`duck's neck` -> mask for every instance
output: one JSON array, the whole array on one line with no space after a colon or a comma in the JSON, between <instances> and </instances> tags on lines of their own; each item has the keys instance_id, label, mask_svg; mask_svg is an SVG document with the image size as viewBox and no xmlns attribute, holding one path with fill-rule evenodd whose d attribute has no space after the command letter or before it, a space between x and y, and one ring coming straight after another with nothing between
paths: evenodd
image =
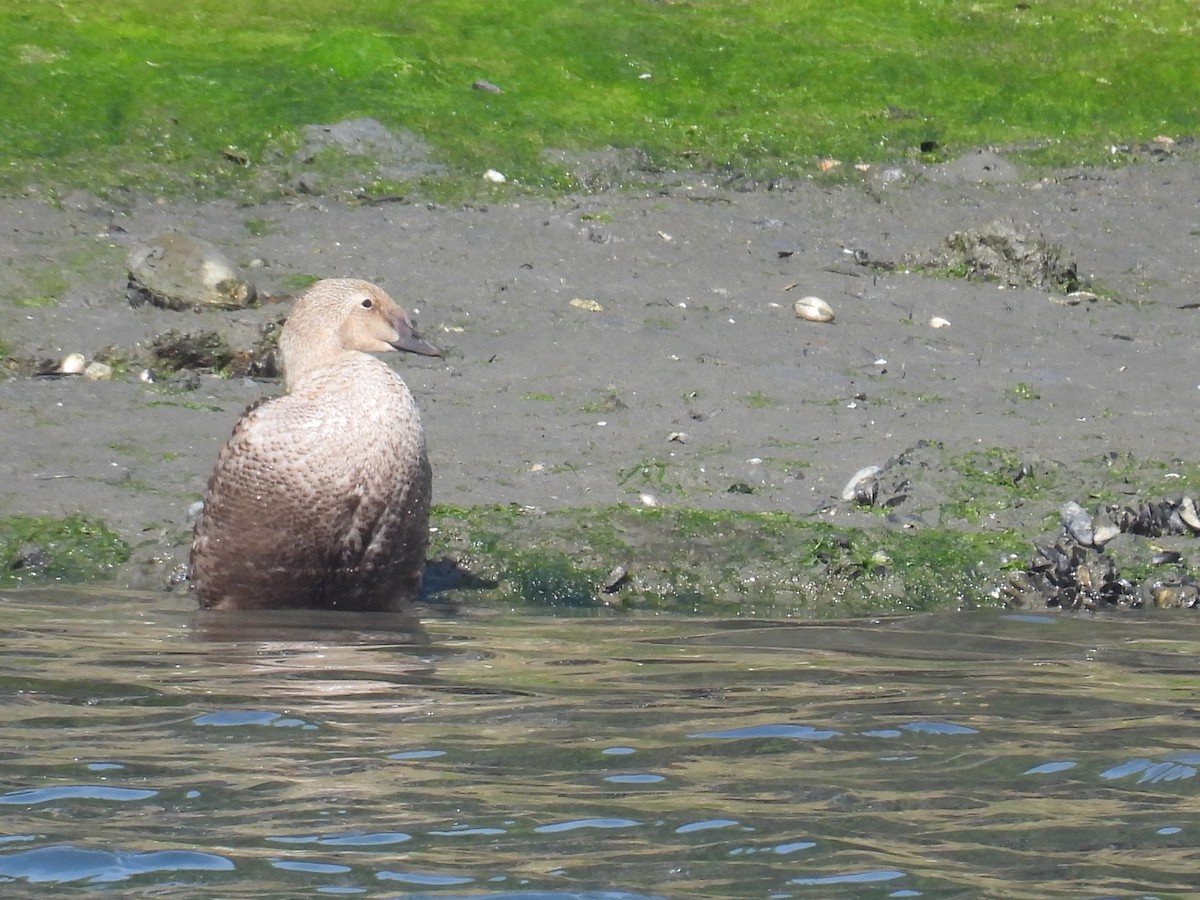
<instances>
[{"instance_id":1,"label":"duck's neck","mask_svg":"<svg viewBox=\"0 0 1200 900\"><path fill-rule=\"evenodd\" d=\"M285 391L292 391L307 378L314 373L337 365L347 358L351 358L358 352L341 347L340 341L315 341L307 339L300 339L289 335L285 332L281 337L279 345Z\"/></svg>"}]
</instances>

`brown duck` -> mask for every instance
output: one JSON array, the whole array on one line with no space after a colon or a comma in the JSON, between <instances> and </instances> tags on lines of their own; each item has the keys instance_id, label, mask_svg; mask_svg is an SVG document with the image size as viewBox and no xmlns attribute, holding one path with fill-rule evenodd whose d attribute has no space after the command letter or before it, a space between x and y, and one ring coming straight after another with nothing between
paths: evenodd
<instances>
[{"instance_id":1,"label":"brown duck","mask_svg":"<svg viewBox=\"0 0 1200 900\"><path fill-rule=\"evenodd\" d=\"M355 610L398 610L419 594L427 546L431 475L418 409L406 384L392 369L369 353L396 350L439 356L439 351L416 335L404 311L379 287L359 279L331 279L314 283L297 300L278 341L286 394L251 406L237 422L210 478L191 550L191 578L202 607L220 609L317 608Z\"/></svg>"}]
</instances>

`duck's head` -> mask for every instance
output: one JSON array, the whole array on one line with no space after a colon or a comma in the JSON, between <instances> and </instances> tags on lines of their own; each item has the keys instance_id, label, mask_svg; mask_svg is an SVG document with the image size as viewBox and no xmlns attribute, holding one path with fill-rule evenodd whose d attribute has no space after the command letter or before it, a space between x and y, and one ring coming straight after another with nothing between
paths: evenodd
<instances>
[{"instance_id":1,"label":"duck's head","mask_svg":"<svg viewBox=\"0 0 1200 900\"><path fill-rule=\"evenodd\" d=\"M297 299L280 335L280 349L285 375L289 382L294 382L303 371L326 364L348 351L381 352L400 350L431 356L440 356L440 350L420 337L415 331L405 312L381 287L360 279L326 279L314 283Z\"/></svg>"}]
</instances>

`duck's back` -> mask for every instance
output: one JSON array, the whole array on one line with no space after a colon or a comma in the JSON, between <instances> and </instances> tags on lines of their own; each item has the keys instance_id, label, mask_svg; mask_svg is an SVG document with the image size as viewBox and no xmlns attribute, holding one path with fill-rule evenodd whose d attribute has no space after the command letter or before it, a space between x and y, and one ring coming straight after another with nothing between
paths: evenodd
<instances>
[{"instance_id":1,"label":"duck's back","mask_svg":"<svg viewBox=\"0 0 1200 900\"><path fill-rule=\"evenodd\" d=\"M286 395L250 408L238 422L211 475L192 550L192 579L202 606L213 608L335 608L361 610L398 609L418 594L427 545L431 477L418 410L404 382L382 362L364 354L335 369L312 375Z\"/></svg>"}]
</instances>

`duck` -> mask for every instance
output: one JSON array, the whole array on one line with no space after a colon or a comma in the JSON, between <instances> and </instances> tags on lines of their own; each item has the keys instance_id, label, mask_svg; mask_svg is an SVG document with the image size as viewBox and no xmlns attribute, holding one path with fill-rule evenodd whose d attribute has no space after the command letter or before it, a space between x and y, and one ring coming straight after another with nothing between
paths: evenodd
<instances>
[{"instance_id":1,"label":"duck","mask_svg":"<svg viewBox=\"0 0 1200 900\"><path fill-rule=\"evenodd\" d=\"M416 333L405 311L380 287L364 279L338 278L316 281L296 299L278 340L284 394L252 404L241 416L217 458L194 529L189 566L191 582L201 608L219 610L258 609L324 609L395 612L405 609L419 596L426 557L432 473L418 407L403 378L373 353L401 351L436 357L442 353Z\"/></svg>"}]
</instances>

